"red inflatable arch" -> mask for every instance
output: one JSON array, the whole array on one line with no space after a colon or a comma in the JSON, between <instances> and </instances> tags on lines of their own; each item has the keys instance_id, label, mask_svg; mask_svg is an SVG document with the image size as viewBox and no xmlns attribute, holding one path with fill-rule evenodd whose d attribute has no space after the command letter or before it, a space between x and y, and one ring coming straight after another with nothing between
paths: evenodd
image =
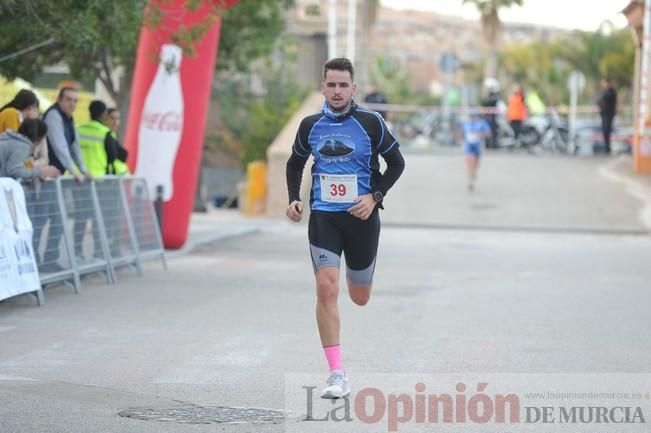
<instances>
[{"instance_id":1,"label":"red inflatable arch","mask_svg":"<svg viewBox=\"0 0 651 433\"><path fill-rule=\"evenodd\" d=\"M162 235L165 248L181 248L186 241L190 217L193 206L204 137L204 132L216 60L221 22L217 20L196 48L196 56L184 57L178 47L171 42L170 35L181 26L189 26L202 21L216 2L230 8L238 0L206 0L203 8L191 13L183 10L184 0L174 0L166 3L150 0L169 13L158 29L149 29L143 26L138 47L125 140L125 145L129 152L128 164L133 175L146 177L153 201L157 185L162 186L164 199Z\"/></svg>"}]
</instances>

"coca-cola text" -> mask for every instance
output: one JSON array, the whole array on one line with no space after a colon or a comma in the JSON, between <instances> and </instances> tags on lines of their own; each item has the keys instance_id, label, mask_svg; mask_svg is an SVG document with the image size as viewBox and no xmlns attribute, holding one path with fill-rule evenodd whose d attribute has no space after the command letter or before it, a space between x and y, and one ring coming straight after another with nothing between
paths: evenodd
<instances>
[{"instance_id":1,"label":"coca-cola text","mask_svg":"<svg viewBox=\"0 0 651 433\"><path fill-rule=\"evenodd\" d=\"M144 128L162 131L177 131L181 130L182 118L179 113L169 111L164 113L154 112L143 112L141 124Z\"/></svg>"}]
</instances>

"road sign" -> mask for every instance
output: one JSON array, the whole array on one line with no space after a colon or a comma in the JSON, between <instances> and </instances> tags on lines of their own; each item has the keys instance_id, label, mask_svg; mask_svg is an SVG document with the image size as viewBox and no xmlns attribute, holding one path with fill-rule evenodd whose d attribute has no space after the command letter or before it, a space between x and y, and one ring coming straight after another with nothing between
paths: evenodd
<instances>
[{"instance_id":1,"label":"road sign","mask_svg":"<svg viewBox=\"0 0 651 433\"><path fill-rule=\"evenodd\" d=\"M455 54L450 52L445 52L447 53L442 54L439 65L441 70L445 73L452 74L456 72L460 66L460 62L458 58Z\"/></svg>"},{"instance_id":2,"label":"road sign","mask_svg":"<svg viewBox=\"0 0 651 433\"><path fill-rule=\"evenodd\" d=\"M585 76L582 72L578 71L573 71L568 78L567 83L568 90L573 91L571 90L576 89L579 93L584 89L586 84L586 80Z\"/></svg>"}]
</instances>

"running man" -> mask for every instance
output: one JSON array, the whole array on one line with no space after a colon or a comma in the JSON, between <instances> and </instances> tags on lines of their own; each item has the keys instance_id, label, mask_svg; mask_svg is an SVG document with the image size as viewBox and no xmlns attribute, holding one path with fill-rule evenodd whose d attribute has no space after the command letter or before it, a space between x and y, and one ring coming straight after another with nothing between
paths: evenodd
<instances>
[{"instance_id":1,"label":"running man","mask_svg":"<svg viewBox=\"0 0 651 433\"><path fill-rule=\"evenodd\" d=\"M491 136L491 131L490 127L486 121L480 117L476 109L469 110L469 119L463 122L462 128L463 132L464 150L469 180L468 187L469 191L474 191L474 187L476 180L484 140Z\"/></svg>"},{"instance_id":2,"label":"running man","mask_svg":"<svg viewBox=\"0 0 651 433\"><path fill-rule=\"evenodd\" d=\"M322 398L341 398L350 394L351 388L341 363L340 326L338 306L340 257L343 251L346 259L348 293L354 303L363 307L369 301L375 265L380 229L379 210L387 192L399 178L404 168L404 161L397 142L378 113L358 107L353 98L356 91L353 66L347 58L335 58L325 64L321 91L325 98L321 112L304 118L300 124L286 170L289 201L286 213L293 222L300 222L304 206L300 199L300 189L303 167L311 154L313 158L312 181L308 235L316 282L316 318L321 341L330 370L327 386L322 393ZM378 154L387 162L387 169L380 174Z\"/></svg>"}]
</instances>

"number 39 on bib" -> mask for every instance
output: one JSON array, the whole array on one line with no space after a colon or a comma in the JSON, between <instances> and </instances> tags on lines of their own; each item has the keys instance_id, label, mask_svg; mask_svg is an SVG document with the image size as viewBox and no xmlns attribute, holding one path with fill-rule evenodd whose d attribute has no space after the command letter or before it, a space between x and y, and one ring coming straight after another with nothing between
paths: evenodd
<instances>
[{"instance_id":1,"label":"number 39 on bib","mask_svg":"<svg viewBox=\"0 0 651 433\"><path fill-rule=\"evenodd\" d=\"M319 176L321 189L321 200L325 202L342 203L346 203L353 202L358 195L357 192L357 175L332 175L320 174Z\"/></svg>"}]
</instances>

